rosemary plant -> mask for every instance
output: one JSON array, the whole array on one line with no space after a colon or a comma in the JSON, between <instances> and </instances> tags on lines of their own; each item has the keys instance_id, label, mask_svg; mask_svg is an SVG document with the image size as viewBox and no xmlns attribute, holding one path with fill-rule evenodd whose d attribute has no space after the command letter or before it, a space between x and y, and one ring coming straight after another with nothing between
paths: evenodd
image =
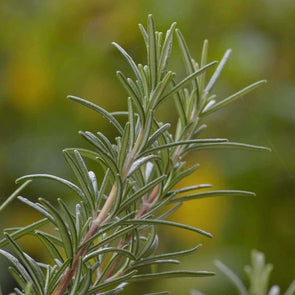
<instances>
[{"instance_id":1,"label":"rosemary plant","mask_svg":"<svg viewBox=\"0 0 295 295\"><path fill-rule=\"evenodd\" d=\"M239 295L280 295L280 290L279 286L275 285L269 288L269 283L270 275L273 269L273 264L265 264L265 258L263 253L256 250L252 250L251 255L251 265L247 265L244 269L249 279L250 284L248 290L238 276L227 266L220 261L216 261L215 264L222 273L231 281L238 291ZM295 295L295 279L293 281L283 295Z\"/></svg>"},{"instance_id":2,"label":"rosemary plant","mask_svg":"<svg viewBox=\"0 0 295 295\"><path fill-rule=\"evenodd\" d=\"M167 220L167 218L185 202L194 199L228 195L251 196L255 193L238 190L200 190L211 186L207 184L201 184L174 190L175 185L182 179L195 171L199 165L189 166L184 159L189 152L214 148L234 148L263 151L268 149L263 147L231 142L223 138L200 138L200 134L206 127L204 120L208 115L218 110L264 83L260 81L250 85L226 98L216 101L216 95L211 92L232 52L228 49L219 63L215 61L207 63L207 53L208 41L204 42L201 59L199 64L193 60L182 34L173 23L166 33L156 31L153 19L150 14L146 27L139 25L146 47L147 55L147 65L137 64L119 44L112 43L128 62L134 74L134 78L127 78L121 71L117 71L118 78L127 92L128 98L128 111L111 113L89 101L73 96L67 97L71 100L85 106L103 116L116 128L118 135L113 141L99 132L95 134L88 131L79 131L83 138L90 143L92 149L70 148L63 150L64 157L77 179L76 184L57 176L46 174L27 175L16 180L23 185L3 204L1 209L17 196L20 201L40 213L43 218L27 226L6 230L0 244L2 248L8 245L13 249L14 255L2 249L0 253L11 261L12 266L8 269L20 287L15 289L15 294L49 295L99 294L110 295L119 294L126 285L136 282L156 279L180 277L201 277L214 275L210 272L177 270L173 271L155 271L155 265L164 264L179 264L178 257L193 253L199 249L200 244L193 248L171 253L157 253L158 243L157 225L181 228L211 238L211 234L201 229ZM74 211L61 199L57 200L58 206L41 197L36 203L18 194L32 180L44 178L61 183L71 189L73 196L78 197ZM37 261L24 252L15 240L25 235L33 235L43 243L52 259L52 264L45 264ZM175 133L170 133L170 123L159 123L154 113L162 102L173 99L179 116ZM176 74L168 69L168 63L175 34L180 46L187 75L180 81ZM104 170L103 180L97 180L95 173L87 169L85 158L91 159ZM55 231L54 235L40 228L49 222ZM206 70L216 68L213 74L207 81ZM118 116L125 118L124 123L119 123ZM155 294L170 294L166 291Z\"/></svg>"}]
</instances>

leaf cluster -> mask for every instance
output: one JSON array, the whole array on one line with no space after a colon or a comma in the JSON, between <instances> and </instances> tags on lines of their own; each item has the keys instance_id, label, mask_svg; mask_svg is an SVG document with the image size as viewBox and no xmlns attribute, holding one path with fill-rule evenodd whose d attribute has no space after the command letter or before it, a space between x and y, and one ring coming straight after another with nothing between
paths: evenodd
<instances>
[{"instance_id":1,"label":"leaf cluster","mask_svg":"<svg viewBox=\"0 0 295 295\"><path fill-rule=\"evenodd\" d=\"M15 294L50 295L98 294L111 295L119 294L125 286L131 283L162 278L212 276L212 272L179 270L171 271L158 271L157 265L180 263L179 257L193 253L199 249L200 244L193 248L171 253L158 253L159 238L157 231L158 226L169 226L183 229L208 237L213 235L201 229L167 220L185 201L202 198L232 195L252 197L253 193L239 190L203 190L212 186L207 184L198 184L180 189L174 188L177 183L195 171L199 165L189 166L184 159L187 154L193 151L215 148L231 148L255 150L269 150L263 147L231 142L223 138L200 138L201 133L207 127L203 123L204 118L257 87L266 81L259 81L225 98L217 100L213 89L232 51L227 50L220 62L207 62L208 41L204 42L201 59L199 64L192 58L183 36L174 22L165 34L156 30L153 18L149 15L146 29L139 25L146 47L147 57L147 65L136 64L130 55L118 44L112 43L123 56L133 72L133 78L126 77L120 70L116 73L128 96L128 111L112 113L93 103L75 96L69 96L69 99L89 108L105 118L115 127L118 135L113 141L99 132L79 131L80 135L89 143L90 148L68 148L62 151L66 161L76 178L76 184L55 175L43 174L26 175L16 180L23 185L1 206L1 210L17 196L18 200L40 213L41 219L29 225L5 230L5 234L0 243L2 248L8 245L12 248L14 254L2 249L0 253L12 262L9 270L19 286L15 290ZM74 210L60 197L56 205L40 197L36 203L18 194L25 186L39 178L43 178L60 183L68 187L77 200ZM38 238L47 250L52 262L48 265L37 261L24 252L16 241L24 235L32 235ZM160 105L167 99L173 99L179 116L175 133L170 132L170 124L159 122L154 114ZM168 68L174 36L176 36L181 50L187 76L179 80L176 74ZM88 170L85 159L91 159L104 170L104 176L102 180L97 179L95 172ZM46 224L51 224L54 234L41 229ZM206 80L207 70L214 69L213 75ZM169 294L165 291L156 294Z\"/></svg>"},{"instance_id":2,"label":"leaf cluster","mask_svg":"<svg viewBox=\"0 0 295 295\"><path fill-rule=\"evenodd\" d=\"M246 265L243 270L245 271L249 280L249 287L247 288L236 274L227 266L220 261L216 261L215 264L218 268L232 283L238 291L240 295L280 295L280 290L279 286L275 285L269 287L269 282L271 273L273 269L273 265L265 262L265 257L263 253L256 250L252 250L251 255L251 265ZM285 292L284 295L295 295L295 279Z\"/></svg>"}]
</instances>

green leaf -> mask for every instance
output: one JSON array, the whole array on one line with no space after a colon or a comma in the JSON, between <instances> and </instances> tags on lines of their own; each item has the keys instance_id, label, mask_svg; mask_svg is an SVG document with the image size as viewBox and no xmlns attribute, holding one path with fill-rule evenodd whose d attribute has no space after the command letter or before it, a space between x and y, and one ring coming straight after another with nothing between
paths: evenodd
<instances>
[{"instance_id":1,"label":"green leaf","mask_svg":"<svg viewBox=\"0 0 295 295\"><path fill-rule=\"evenodd\" d=\"M144 225L155 224L171 226L184 229L187 230L189 230L200 234L211 238L213 237L212 234L200 229L187 225L171 221L164 220L150 219L128 219L128 220L121 222L124 224L140 224Z\"/></svg>"},{"instance_id":2,"label":"green leaf","mask_svg":"<svg viewBox=\"0 0 295 295\"><path fill-rule=\"evenodd\" d=\"M145 194L151 190L158 184L164 180L167 176L165 175L161 175L161 176L148 183L144 186L140 188L129 197L121 204L120 209L118 213L119 213L125 210L140 198L145 195Z\"/></svg>"},{"instance_id":3,"label":"green leaf","mask_svg":"<svg viewBox=\"0 0 295 295\"><path fill-rule=\"evenodd\" d=\"M19 229L9 234L15 241L23 236L34 232L34 230L48 223L50 221L46 218L42 219ZM1 248L7 245L8 243L9 242L5 239L7 238L4 238L0 240L0 246Z\"/></svg>"},{"instance_id":4,"label":"green leaf","mask_svg":"<svg viewBox=\"0 0 295 295\"><path fill-rule=\"evenodd\" d=\"M105 226L102 226L102 228L90 238L82 243L81 244L77 250L78 251L82 249L84 247L92 242L99 237L103 237L103 234L111 230L112 230L118 226L120 226L122 222L130 217L135 214L132 213L132 212L128 214L120 219L116 221L111 222L110 224L106 224ZM101 246L107 243L109 238L111 240L116 239L117 234L118 236L118 237L123 234L126 233L126 229L128 233L128 231L129 229L124 228L123 230L116 232L111 236L109 236L105 239L99 242L99 246L97 243L97 247L100 246ZM132 227L133 226L129 227L132 228Z\"/></svg>"},{"instance_id":5,"label":"green leaf","mask_svg":"<svg viewBox=\"0 0 295 295\"><path fill-rule=\"evenodd\" d=\"M189 201L189 200L205 198L212 197L231 196L255 196L255 193L247 191L237 190L217 190L213 191L208 191L200 193L193 194L177 197L173 198L170 202L172 203L177 202Z\"/></svg>"},{"instance_id":6,"label":"green leaf","mask_svg":"<svg viewBox=\"0 0 295 295\"><path fill-rule=\"evenodd\" d=\"M121 141L121 147L119 152L118 161L118 167L120 172L121 170L121 174L122 176L124 172L125 173L124 169L124 165L129 151L129 147L130 131L130 124L128 121L125 126Z\"/></svg>"},{"instance_id":7,"label":"green leaf","mask_svg":"<svg viewBox=\"0 0 295 295\"><path fill-rule=\"evenodd\" d=\"M149 138L145 147L147 148L148 147L151 145L161 136L171 127L171 124L167 123L163 125L152 134Z\"/></svg>"},{"instance_id":8,"label":"green leaf","mask_svg":"<svg viewBox=\"0 0 295 295\"><path fill-rule=\"evenodd\" d=\"M85 204L92 210L95 210L94 206L95 194L93 190L92 182L89 176L88 170L83 159L82 158L80 154L77 150L74 150L74 154L72 156L69 152L65 151L64 152L64 156L67 162L73 171L77 179L80 184L84 194L86 196L85 200Z\"/></svg>"},{"instance_id":9,"label":"green leaf","mask_svg":"<svg viewBox=\"0 0 295 295\"><path fill-rule=\"evenodd\" d=\"M97 295L116 295L120 293L124 290L124 288L127 284L128 283L124 282L122 283L117 287L111 290L101 293L97 293Z\"/></svg>"},{"instance_id":10,"label":"green leaf","mask_svg":"<svg viewBox=\"0 0 295 295\"><path fill-rule=\"evenodd\" d=\"M191 151L192 150L196 151L197 150L207 149L214 148L226 148L246 150L257 151L270 151L272 150L266 147L253 145L240 143L230 142L217 142L215 143L207 143L197 144L197 145L186 148L185 152Z\"/></svg>"},{"instance_id":11,"label":"green leaf","mask_svg":"<svg viewBox=\"0 0 295 295\"><path fill-rule=\"evenodd\" d=\"M138 80L142 85L141 75L136 64L130 55L119 45L115 42L112 42L112 46L113 44L122 54L125 57L129 64L135 75Z\"/></svg>"},{"instance_id":12,"label":"green leaf","mask_svg":"<svg viewBox=\"0 0 295 295\"><path fill-rule=\"evenodd\" d=\"M24 253L24 252L9 235L5 233L5 235L10 245L16 253L19 258L21 262L26 268L28 272L29 273L33 283L33 285L42 295L42 285L45 281L44 275L36 262L28 255ZM17 269L19 270L19 266Z\"/></svg>"},{"instance_id":13,"label":"green leaf","mask_svg":"<svg viewBox=\"0 0 295 295\"><path fill-rule=\"evenodd\" d=\"M211 276L215 275L215 273L204 271L165 271L167 272L151 273L147 274L135 275L129 280L132 282L139 282L151 280L156 279L175 278L180 277L178 278L185 277L204 277Z\"/></svg>"},{"instance_id":14,"label":"green leaf","mask_svg":"<svg viewBox=\"0 0 295 295\"><path fill-rule=\"evenodd\" d=\"M18 259L8 252L4 250L0 249L0 254L8 259L16 269L19 274L24 280L25 282L32 281L32 279L30 275L23 265L20 263Z\"/></svg>"},{"instance_id":15,"label":"green leaf","mask_svg":"<svg viewBox=\"0 0 295 295\"><path fill-rule=\"evenodd\" d=\"M134 277L135 273L137 273L137 270L132 270L134 271L130 271L130 272L119 277L111 280L112 281L107 281L103 283L99 284L99 285L92 288L88 291L87 295L93 294L93 293L109 287L113 285L115 285L119 283L127 281L127 282L130 281L130 278Z\"/></svg>"},{"instance_id":16,"label":"green leaf","mask_svg":"<svg viewBox=\"0 0 295 295\"><path fill-rule=\"evenodd\" d=\"M295 280L293 280L293 281L290 285L286 291L284 295L294 295L295 293Z\"/></svg>"},{"instance_id":17,"label":"green leaf","mask_svg":"<svg viewBox=\"0 0 295 295\"><path fill-rule=\"evenodd\" d=\"M266 80L262 80L248 86L232 95L215 104L206 110L201 113L201 116L204 116L216 111L217 110L236 100L237 99L251 91L265 83L266 83Z\"/></svg>"},{"instance_id":18,"label":"green leaf","mask_svg":"<svg viewBox=\"0 0 295 295\"><path fill-rule=\"evenodd\" d=\"M46 248L48 252L51 256L53 260L57 259L62 262L63 262L63 259L55 244L45 235L42 233L44 232L36 231L36 235L44 245Z\"/></svg>"},{"instance_id":19,"label":"green leaf","mask_svg":"<svg viewBox=\"0 0 295 295\"><path fill-rule=\"evenodd\" d=\"M70 261L70 259L68 259L64 261L64 262L58 269L51 278L48 289L49 289L52 294L53 292L53 291L61 280L66 269L69 265Z\"/></svg>"},{"instance_id":20,"label":"green leaf","mask_svg":"<svg viewBox=\"0 0 295 295\"><path fill-rule=\"evenodd\" d=\"M152 226L152 229L148 236L146 241L143 247L142 247L137 255L137 259L135 260L138 260L143 257L152 255L157 249L159 243L158 238L156 227L157 226ZM138 265L137 263L134 264Z\"/></svg>"},{"instance_id":21,"label":"green leaf","mask_svg":"<svg viewBox=\"0 0 295 295\"><path fill-rule=\"evenodd\" d=\"M133 108L133 104L131 99L129 96L128 101L128 118L130 125L130 134L129 139L130 143L130 147L133 147L135 140L135 116Z\"/></svg>"},{"instance_id":22,"label":"green leaf","mask_svg":"<svg viewBox=\"0 0 295 295\"><path fill-rule=\"evenodd\" d=\"M174 176L166 182L164 189L164 191L168 191L172 188L182 179L193 173L200 165L198 164L196 164L183 171L179 172Z\"/></svg>"},{"instance_id":23,"label":"green leaf","mask_svg":"<svg viewBox=\"0 0 295 295\"><path fill-rule=\"evenodd\" d=\"M87 262L89 260L98 256L102 254L111 252L112 253L118 253L122 255L126 256L133 260L136 260L136 258L134 254L129 251L125 249L112 247L106 247L101 249L100 249L87 254L83 259L83 262Z\"/></svg>"},{"instance_id":24,"label":"green leaf","mask_svg":"<svg viewBox=\"0 0 295 295\"><path fill-rule=\"evenodd\" d=\"M149 257L145 257L140 260L142 261L150 261L164 259L174 258L188 255L193 253L197 251L201 246L201 244L198 245L190 249L175 252L159 254Z\"/></svg>"},{"instance_id":25,"label":"green leaf","mask_svg":"<svg viewBox=\"0 0 295 295\"><path fill-rule=\"evenodd\" d=\"M18 178L16 181L16 183L18 183L25 180L29 180L41 178L50 179L56 181L65 185L74 191L81 199L85 201L85 196L81 189L79 187L67 180L56 176L55 175L45 174L30 174L32 175L28 175Z\"/></svg>"},{"instance_id":26,"label":"green leaf","mask_svg":"<svg viewBox=\"0 0 295 295\"><path fill-rule=\"evenodd\" d=\"M190 186L175 190L169 191L168 194L172 193L177 194L183 193L188 191L201 189L213 187L212 186L211 184L200 184L198 185Z\"/></svg>"},{"instance_id":27,"label":"green leaf","mask_svg":"<svg viewBox=\"0 0 295 295\"><path fill-rule=\"evenodd\" d=\"M194 66L192 60L192 58L187 45L183 36L179 29L176 29L176 34L182 53L187 74L192 74L194 71ZM196 80L193 80L193 82L194 88L198 89L198 85Z\"/></svg>"},{"instance_id":28,"label":"green leaf","mask_svg":"<svg viewBox=\"0 0 295 295\"><path fill-rule=\"evenodd\" d=\"M100 132L97 132L97 137L104 145L110 154L111 154L112 158L116 158L117 155L115 151L112 146L111 142L109 140L105 135Z\"/></svg>"},{"instance_id":29,"label":"green leaf","mask_svg":"<svg viewBox=\"0 0 295 295\"><path fill-rule=\"evenodd\" d=\"M208 40L204 40L202 49L201 60L200 66L201 68L207 64L208 46ZM202 95L205 86L206 76L206 72L204 72L199 78L199 90Z\"/></svg>"},{"instance_id":30,"label":"green leaf","mask_svg":"<svg viewBox=\"0 0 295 295\"><path fill-rule=\"evenodd\" d=\"M69 95L68 98L77 102L97 112L107 119L110 123L114 125L121 135L123 133L123 129L122 127L116 119L107 111L93 103L90 102L79 97Z\"/></svg>"},{"instance_id":31,"label":"green leaf","mask_svg":"<svg viewBox=\"0 0 295 295\"><path fill-rule=\"evenodd\" d=\"M164 291L160 292L153 293L143 294L145 295L167 295L171 294L171 293L167 291Z\"/></svg>"},{"instance_id":32,"label":"green leaf","mask_svg":"<svg viewBox=\"0 0 295 295\"><path fill-rule=\"evenodd\" d=\"M140 154L142 155L149 154L163 149L167 149L172 147L184 145L199 144L223 143L228 141L227 139L223 138L215 138L213 139L195 139L187 140L177 141L162 145L160 145L145 151Z\"/></svg>"},{"instance_id":33,"label":"green leaf","mask_svg":"<svg viewBox=\"0 0 295 295\"><path fill-rule=\"evenodd\" d=\"M18 196L17 198L24 203L43 215L52 222L54 223L54 219L52 215L44 208L38 203L34 203L29 200L28 199L21 196Z\"/></svg>"},{"instance_id":34,"label":"green leaf","mask_svg":"<svg viewBox=\"0 0 295 295\"><path fill-rule=\"evenodd\" d=\"M148 106L148 109L150 109L154 110L157 105L159 105L159 101L162 100L162 96L167 87L170 83L175 75L173 72L170 71L166 73L162 81L159 82L152 93L150 99Z\"/></svg>"},{"instance_id":35,"label":"green leaf","mask_svg":"<svg viewBox=\"0 0 295 295\"><path fill-rule=\"evenodd\" d=\"M168 259L164 260L160 260L146 261L144 261L140 262L142 261L140 261L133 265L133 266L137 268L142 267L151 266L151 265L168 264L180 264L180 261L173 259Z\"/></svg>"},{"instance_id":36,"label":"green leaf","mask_svg":"<svg viewBox=\"0 0 295 295\"><path fill-rule=\"evenodd\" d=\"M23 290L26 288L27 283L23 278L19 272L13 267L8 267L8 269L13 278L17 283ZM0 289L0 294L2 295L2 293Z\"/></svg>"},{"instance_id":37,"label":"green leaf","mask_svg":"<svg viewBox=\"0 0 295 295\"><path fill-rule=\"evenodd\" d=\"M73 240L72 240L67 228L66 224L64 222L63 218L59 212L46 200L42 198L39 198L39 200L42 204L50 213L54 218L54 222L57 227L58 227L60 236L61 236L63 242L63 246L66 252L67 258L73 259L73 255L74 251L73 246Z\"/></svg>"},{"instance_id":38,"label":"green leaf","mask_svg":"<svg viewBox=\"0 0 295 295\"><path fill-rule=\"evenodd\" d=\"M71 213L64 201L62 199L58 198L58 202L61 208L63 214L64 220L65 220L68 227L68 230L70 234L72 242L73 242L72 246L75 252L78 243L77 236L77 231L75 226L75 222Z\"/></svg>"},{"instance_id":39,"label":"green leaf","mask_svg":"<svg viewBox=\"0 0 295 295\"><path fill-rule=\"evenodd\" d=\"M139 24L139 28L142 34L144 41L146 45L147 48L148 45L148 36L146 31L142 24Z\"/></svg>"},{"instance_id":40,"label":"green leaf","mask_svg":"<svg viewBox=\"0 0 295 295\"><path fill-rule=\"evenodd\" d=\"M239 278L233 271L220 261L216 260L214 263L219 270L227 277L229 278L229 279L237 289L239 291L240 295L248 295L248 292L246 288L242 282Z\"/></svg>"},{"instance_id":41,"label":"green leaf","mask_svg":"<svg viewBox=\"0 0 295 295\"><path fill-rule=\"evenodd\" d=\"M132 165L128 173L128 177L129 177L138 169L144 164L150 161L155 160L160 160L161 158L157 155L147 155L149 156L142 157L136 160Z\"/></svg>"},{"instance_id":42,"label":"green leaf","mask_svg":"<svg viewBox=\"0 0 295 295\"><path fill-rule=\"evenodd\" d=\"M166 35L161 52L159 59L158 72L158 77L161 77L161 75L166 69L167 64L170 56L171 54L172 45L173 41L173 36L176 26L176 22L173 22L169 30L167 31Z\"/></svg>"},{"instance_id":43,"label":"green leaf","mask_svg":"<svg viewBox=\"0 0 295 295\"><path fill-rule=\"evenodd\" d=\"M231 50L229 48L225 53L222 59L218 65L214 73L208 83L204 90L203 97L201 98L205 98L205 97L212 89L220 75L229 58L231 54Z\"/></svg>"},{"instance_id":44,"label":"green leaf","mask_svg":"<svg viewBox=\"0 0 295 295\"><path fill-rule=\"evenodd\" d=\"M159 104L166 98L171 95L172 95L178 91L185 85L193 79L195 78L201 74L209 68L216 64L218 62L214 61L194 72L185 78L171 89L167 94L162 97L161 98L158 103Z\"/></svg>"},{"instance_id":45,"label":"green leaf","mask_svg":"<svg viewBox=\"0 0 295 295\"><path fill-rule=\"evenodd\" d=\"M79 257L77 268L75 275L75 279L73 281L73 285L71 289L71 293L68 295L73 295L77 294L77 290L79 287L79 283L81 282L82 270L82 257Z\"/></svg>"},{"instance_id":46,"label":"green leaf","mask_svg":"<svg viewBox=\"0 0 295 295\"><path fill-rule=\"evenodd\" d=\"M153 18L151 14L148 17L147 29L148 41L148 63L150 71L152 89L155 89L158 79L157 71L158 67L157 47L156 46L155 26Z\"/></svg>"},{"instance_id":47,"label":"green leaf","mask_svg":"<svg viewBox=\"0 0 295 295\"><path fill-rule=\"evenodd\" d=\"M31 180L28 180L24 183L9 196L3 203L0 207L0 212L10 204L24 188L30 183L31 183Z\"/></svg>"},{"instance_id":48,"label":"green leaf","mask_svg":"<svg viewBox=\"0 0 295 295\"><path fill-rule=\"evenodd\" d=\"M141 100L140 99L133 90L131 86L129 84L126 78L123 74L122 72L118 71L116 73L119 79L119 80L127 91L135 105L142 122L146 121L145 120L145 114L143 109ZM123 128L121 132L120 131L121 135L123 132Z\"/></svg>"}]
</instances>

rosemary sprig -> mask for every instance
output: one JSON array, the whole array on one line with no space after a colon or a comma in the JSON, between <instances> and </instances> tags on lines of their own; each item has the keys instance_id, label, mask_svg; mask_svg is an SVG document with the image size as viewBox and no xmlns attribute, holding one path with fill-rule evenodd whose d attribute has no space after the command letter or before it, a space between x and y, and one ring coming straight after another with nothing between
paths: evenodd
<instances>
[{"instance_id":1,"label":"rosemary sprig","mask_svg":"<svg viewBox=\"0 0 295 295\"><path fill-rule=\"evenodd\" d=\"M202 184L178 190L172 189L179 181L193 172L198 166L187 167L184 157L191 151L214 148L233 148L255 150L268 150L268 148L231 142L226 139L198 138L205 126L202 122L204 117L233 101L265 82L259 81L216 103L212 90L230 55L228 50L206 85L206 73L209 68L216 67L217 61L207 63L207 55L208 42L204 42L200 67L192 58L183 36L173 23L163 39L163 33L157 31L152 16L148 15L147 29L140 25L147 52L148 65L137 65L130 55L118 44L113 43L129 64L134 74L134 78L128 78L118 70L117 75L128 95L128 112L111 113L94 104L76 96L68 96L71 100L79 103L93 110L107 119L116 129L119 135L114 141L100 133L94 134L88 131L79 133L90 143L92 149L68 148L63 151L66 160L77 179L77 184L53 175L43 174L28 175L20 178L16 182L25 182L0 208L3 209L30 182L38 178L44 178L62 183L70 188L73 195L77 196L77 203L73 213L62 200L58 200L58 207L41 198L35 203L23 197L17 198L43 215L43 219L31 225L20 228L7 230L5 238L0 241L1 246L10 245L15 252L15 256L2 249L0 253L8 258L14 265L9 269L21 288L14 289L17 294L56 294L107 294L112 295L120 293L127 284L144 280L189 276L200 277L214 275L209 272L176 270L172 271L137 273L143 265L154 265L180 262L171 258L195 252L199 247L174 253L156 254L159 241L157 226L174 226L212 238L210 233L200 229L166 220L184 202L192 199L227 195L250 196L254 193L238 190L214 190L203 192L190 192L211 186ZM35 235L44 245L53 259L53 264L42 264L25 254L15 240L27 234ZM179 117L175 134L170 133L170 124L159 122L155 116L155 110L167 99L174 99ZM174 34L176 34L182 53L187 74L185 78L177 82L178 76L168 69ZM88 170L84 158L92 159L104 169L105 175L102 181L98 181L94 172ZM39 229L46 223L50 223L56 231L55 236ZM122 124L116 119L118 115L126 116L126 122ZM173 208L166 205L177 203ZM179 198L178 193L187 193Z\"/></svg>"}]
</instances>

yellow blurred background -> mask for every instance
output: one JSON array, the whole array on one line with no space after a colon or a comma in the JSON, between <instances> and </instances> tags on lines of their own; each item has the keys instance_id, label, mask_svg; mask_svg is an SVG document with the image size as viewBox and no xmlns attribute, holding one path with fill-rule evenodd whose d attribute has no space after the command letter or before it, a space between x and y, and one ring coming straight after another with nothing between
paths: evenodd
<instances>
[{"instance_id":1,"label":"yellow blurred background","mask_svg":"<svg viewBox=\"0 0 295 295\"><path fill-rule=\"evenodd\" d=\"M125 61L110 43L115 40L134 57L137 63L146 63L144 47L137 24L146 22L148 13L154 14L158 30L166 30L173 21L177 22L188 43L194 58L199 61L203 39L209 39L209 60L220 59L227 48L232 48L233 55L216 89L221 98L259 79L267 79L269 83L208 119L208 130L203 134L207 137L227 137L234 141L265 145L273 148L273 153L260 153L228 150L195 153L189 160L201 163L201 168L186 180L185 184L212 183L216 189L245 189L257 192L256 198L220 198L195 201L184 206L172 219L200 227L213 233L216 238L209 240L180 231L162 230L161 250L169 246L174 250L203 243L202 249L192 257L184 259L183 268L214 270L213 259L220 259L243 276L242 265L248 263L250 250L255 248L265 252L268 261L272 262L275 268L271 282L281 285L283 291L295 276L295 183L294 179L295 113L295 2L291 0L258 0L254 1L218 0L147 0L128 0L122 1L106 0L24 1L10 0L0 2L0 204L15 188L14 180L24 174L39 173L50 173L70 179L74 179L62 156L61 150L66 147L87 146L77 134L78 130L100 131L113 138L114 129L94 113L67 100L66 95L71 94L91 100L110 111L126 109L126 96L115 75L115 70L130 71ZM237 294L218 272L217 277L205 279L183 279L146 284L147 291L160 290L169 285L174 294L189 294L189 289L196 288L207 294ZM16 201L0 214L1 228L22 225L36 219L32 212ZM23 193L33 199L43 196L54 200L58 197L67 197L68 192L50 182L41 181L33 184ZM6 295L13 285L7 270L7 262L0 259L0 283ZM29 239L23 242L23 247L41 259L43 254L40 246ZM173 67L178 72L183 73L182 61L175 41ZM164 119L175 123L173 106L168 104L171 111L160 114ZM124 294L141 294L142 287L132 286Z\"/></svg>"}]
</instances>

